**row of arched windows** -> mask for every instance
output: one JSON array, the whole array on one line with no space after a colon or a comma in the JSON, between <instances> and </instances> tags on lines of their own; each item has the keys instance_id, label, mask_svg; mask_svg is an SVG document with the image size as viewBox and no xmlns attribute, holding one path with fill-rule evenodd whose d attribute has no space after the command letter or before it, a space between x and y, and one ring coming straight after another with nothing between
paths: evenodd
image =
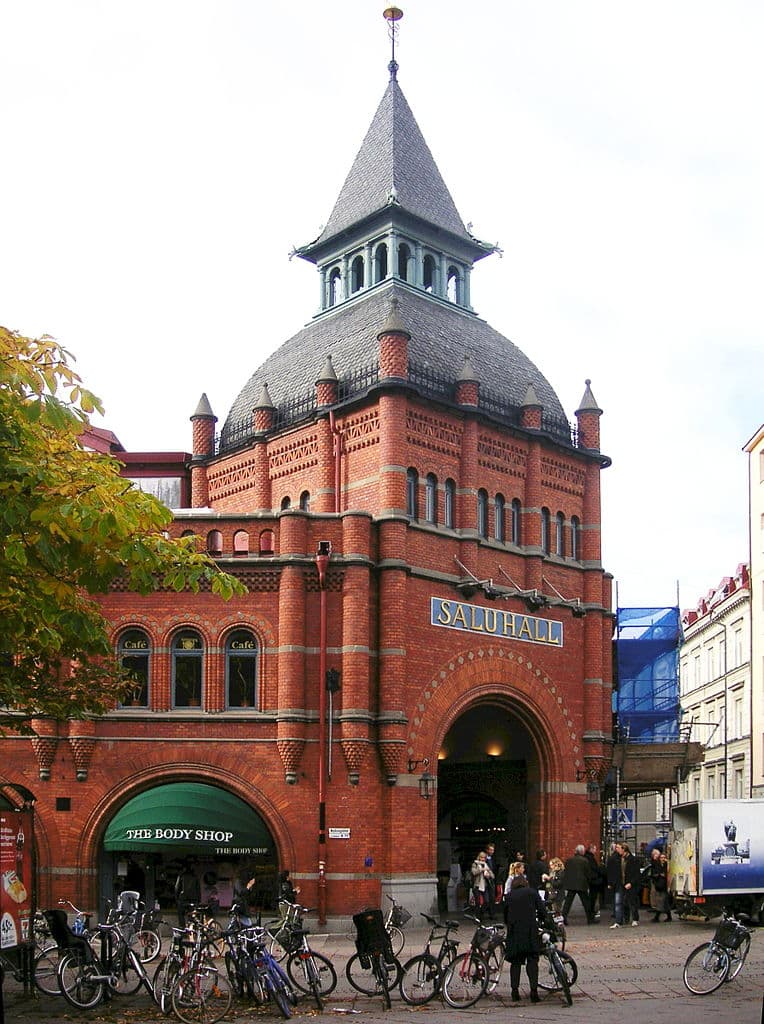
<instances>
[{"instance_id":1,"label":"row of arched windows","mask_svg":"<svg viewBox=\"0 0 764 1024\"><path fill-rule=\"evenodd\" d=\"M171 708L176 709L188 709L202 707L204 703L205 663L207 655L203 638L197 630L181 629L173 635L170 645L171 663ZM238 628L227 635L224 648L225 670L225 708L233 710L257 708L258 696L259 642L251 630ZM120 664L129 673L134 686L120 706L146 708L151 707L151 690L153 647L148 632L133 627L120 635L117 646L117 653Z\"/></svg>"},{"instance_id":2,"label":"row of arched windows","mask_svg":"<svg viewBox=\"0 0 764 1024\"><path fill-rule=\"evenodd\" d=\"M449 528L455 528L456 482L449 477L440 488L436 474L428 473L424 479L424 514L420 515L421 485L418 471L410 467L407 472L406 491L407 513L410 518ZM482 488L477 492L476 529L481 537L518 546L522 546L522 504L516 497L508 502L503 494L497 492L491 500L487 491ZM576 516L571 517L567 531L564 513L558 511L553 518L549 508L542 508L541 513L541 544L544 554L580 560L580 519Z\"/></svg>"},{"instance_id":3,"label":"row of arched windows","mask_svg":"<svg viewBox=\"0 0 764 1024\"><path fill-rule=\"evenodd\" d=\"M396 276L400 279L422 288L427 292L442 296L452 302L461 305L465 305L464 270L452 262L441 265L435 255L424 253L419 267L414 250L405 242L400 242L397 247ZM389 251L387 242L380 242L373 250L370 269L366 267L366 258L361 254L356 255L350 263L347 282L343 280L342 266L336 264L328 271L326 305L331 307L363 289L368 283L377 284L389 276Z\"/></svg>"},{"instance_id":4,"label":"row of arched windows","mask_svg":"<svg viewBox=\"0 0 764 1024\"><path fill-rule=\"evenodd\" d=\"M250 533L242 528L234 532L232 540L232 553L234 557L244 557L254 553L262 557L272 556L274 552L274 532L269 529L261 531L257 539L257 546L254 552L251 548ZM208 532L206 539L206 552L213 557L221 557L224 553L224 539L221 530L213 529ZM306 490L300 494L298 507L302 512L310 512L310 493ZM280 507L282 511L290 509L292 505L291 496L286 496L281 499ZM182 536L195 536L194 530L184 530Z\"/></svg>"}]
</instances>

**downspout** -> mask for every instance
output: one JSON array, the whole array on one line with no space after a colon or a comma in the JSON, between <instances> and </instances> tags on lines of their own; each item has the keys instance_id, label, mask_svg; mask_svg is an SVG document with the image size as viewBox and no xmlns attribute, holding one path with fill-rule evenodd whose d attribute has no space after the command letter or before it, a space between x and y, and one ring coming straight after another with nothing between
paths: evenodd
<instances>
[{"instance_id":1,"label":"downspout","mask_svg":"<svg viewBox=\"0 0 764 1024\"><path fill-rule=\"evenodd\" d=\"M324 925L326 921L326 857L327 853L326 840L326 723L327 701L326 673L327 651L327 601L326 580L328 564L332 545L327 541L320 541L316 558L316 565L319 578L320 619L319 626L319 734L318 779L319 828L318 835L318 914L319 924Z\"/></svg>"},{"instance_id":2,"label":"downspout","mask_svg":"<svg viewBox=\"0 0 764 1024\"><path fill-rule=\"evenodd\" d=\"M333 410L329 410L329 424L333 439L334 471L335 509L335 513L340 513L341 509L341 475L342 441L344 431L337 426Z\"/></svg>"}]
</instances>

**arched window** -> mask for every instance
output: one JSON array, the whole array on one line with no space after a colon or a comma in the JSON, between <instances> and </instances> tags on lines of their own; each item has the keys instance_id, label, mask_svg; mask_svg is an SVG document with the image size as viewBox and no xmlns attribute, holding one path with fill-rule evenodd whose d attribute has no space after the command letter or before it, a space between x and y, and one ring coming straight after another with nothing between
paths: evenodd
<instances>
[{"instance_id":1,"label":"arched window","mask_svg":"<svg viewBox=\"0 0 764 1024\"><path fill-rule=\"evenodd\" d=\"M496 494L494 501L494 539L501 543L504 543L506 536L505 510L506 506L505 499L502 494Z\"/></svg>"},{"instance_id":2,"label":"arched window","mask_svg":"<svg viewBox=\"0 0 764 1024\"><path fill-rule=\"evenodd\" d=\"M128 706L147 707L149 700L149 689L151 646L149 637L142 629L132 629L125 632L120 636L118 646L118 657L120 665L129 675L133 686L124 696L120 706Z\"/></svg>"},{"instance_id":3,"label":"arched window","mask_svg":"<svg viewBox=\"0 0 764 1024\"><path fill-rule=\"evenodd\" d=\"M329 280L329 306L333 306L342 300L342 285L341 272L339 268L335 267L330 273Z\"/></svg>"},{"instance_id":4,"label":"arched window","mask_svg":"<svg viewBox=\"0 0 764 1024\"><path fill-rule=\"evenodd\" d=\"M450 302L459 304L461 301L461 282L458 270L453 266L449 266L447 274L447 296Z\"/></svg>"},{"instance_id":5,"label":"arched window","mask_svg":"<svg viewBox=\"0 0 764 1024\"><path fill-rule=\"evenodd\" d=\"M257 701L258 648L257 637L249 630L239 629L230 634L227 639L225 648L226 666L226 706L230 708L255 708Z\"/></svg>"},{"instance_id":6,"label":"arched window","mask_svg":"<svg viewBox=\"0 0 764 1024\"><path fill-rule=\"evenodd\" d=\"M417 471L412 467L407 470L406 487L407 515L413 519L418 519L418 497L419 479Z\"/></svg>"},{"instance_id":7,"label":"arched window","mask_svg":"<svg viewBox=\"0 0 764 1024\"><path fill-rule=\"evenodd\" d=\"M558 512L555 517L555 554L560 557L564 557L565 552L564 531L565 518L563 512Z\"/></svg>"},{"instance_id":8,"label":"arched window","mask_svg":"<svg viewBox=\"0 0 764 1024\"><path fill-rule=\"evenodd\" d=\"M449 478L445 481L444 488L444 525L448 528L454 529L455 523L456 485L454 480Z\"/></svg>"},{"instance_id":9,"label":"arched window","mask_svg":"<svg viewBox=\"0 0 764 1024\"><path fill-rule=\"evenodd\" d=\"M351 267L351 291L354 293L362 289L364 285L365 273L364 260L362 256L358 255L353 259Z\"/></svg>"},{"instance_id":10,"label":"arched window","mask_svg":"<svg viewBox=\"0 0 764 1024\"><path fill-rule=\"evenodd\" d=\"M550 510L545 507L541 509L541 544L542 552L546 555L550 554L551 536L551 525Z\"/></svg>"},{"instance_id":11,"label":"arched window","mask_svg":"<svg viewBox=\"0 0 764 1024\"><path fill-rule=\"evenodd\" d=\"M259 537L259 553L261 557L270 557L274 555L275 551L275 536L273 530L263 530Z\"/></svg>"},{"instance_id":12,"label":"arched window","mask_svg":"<svg viewBox=\"0 0 764 1024\"><path fill-rule=\"evenodd\" d=\"M480 536L484 538L488 538L488 496L487 491L481 488L478 492L477 499L477 530Z\"/></svg>"},{"instance_id":13,"label":"arched window","mask_svg":"<svg viewBox=\"0 0 764 1024\"><path fill-rule=\"evenodd\" d=\"M233 542L233 550L234 556L242 557L249 554L249 535L247 531L243 530L239 530L234 533Z\"/></svg>"},{"instance_id":14,"label":"arched window","mask_svg":"<svg viewBox=\"0 0 764 1024\"><path fill-rule=\"evenodd\" d=\"M574 560L580 560L580 521L578 517L574 516L571 519L571 558Z\"/></svg>"},{"instance_id":15,"label":"arched window","mask_svg":"<svg viewBox=\"0 0 764 1024\"><path fill-rule=\"evenodd\" d=\"M519 499L513 499L511 506L511 543L517 546L521 546L521 503Z\"/></svg>"},{"instance_id":16,"label":"arched window","mask_svg":"<svg viewBox=\"0 0 764 1024\"><path fill-rule=\"evenodd\" d=\"M174 636L172 644L172 704L174 708L200 707L202 699L204 645L201 636L194 630L182 630Z\"/></svg>"},{"instance_id":17,"label":"arched window","mask_svg":"<svg viewBox=\"0 0 764 1024\"><path fill-rule=\"evenodd\" d=\"M284 496L281 501L280 506L280 510L287 510L291 508L291 498L288 496Z\"/></svg>"},{"instance_id":18,"label":"arched window","mask_svg":"<svg viewBox=\"0 0 764 1024\"><path fill-rule=\"evenodd\" d=\"M436 289L436 263L434 257L428 254L424 256L423 265L423 288L429 293L433 293Z\"/></svg>"},{"instance_id":19,"label":"arched window","mask_svg":"<svg viewBox=\"0 0 764 1024\"><path fill-rule=\"evenodd\" d=\"M425 518L428 523L437 524L437 477L431 473L426 476L425 485Z\"/></svg>"},{"instance_id":20,"label":"arched window","mask_svg":"<svg viewBox=\"0 0 764 1024\"><path fill-rule=\"evenodd\" d=\"M411 258L411 249L406 243L400 243L398 251L398 275L403 281L408 281L408 274L409 262Z\"/></svg>"},{"instance_id":21,"label":"arched window","mask_svg":"<svg viewBox=\"0 0 764 1024\"><path fill-rule=\"evenodd\" d=\"M222 533L217 530L213 530L208 533L207 540L207 550L210 555L214 557L218 557L222 555L223 545Z\"/></svg>"},{"instance_id":22,"label":"arched window","mask_svg":"<svg viewBox=\"0 0 764 1024\"><path fill-rule=\"evenodd\" d=\"M381 242L375 252L375 282L383 281L387 277L388 271L387 244Z\"/></svg>"},{"instance_id":23,"label":"arched window","mask_svg":"<svg viewBox=\"0 0 764 1024\"><path fill-rule=\"evenodd\" d=\"M306 490L301 493L299 501L299 506L302 511L306 512L310 512L310 492Z\"/></svg>"}]
</instances>

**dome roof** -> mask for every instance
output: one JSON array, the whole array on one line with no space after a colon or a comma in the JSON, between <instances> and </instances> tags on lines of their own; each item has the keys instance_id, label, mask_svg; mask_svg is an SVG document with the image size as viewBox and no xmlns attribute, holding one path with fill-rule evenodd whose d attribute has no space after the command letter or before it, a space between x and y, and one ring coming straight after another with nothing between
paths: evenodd
<instances>
[{"instance_id":1,"label":"dome roof","mask_svg":"<svg viewBox=\"0 0 764 1024\"><path fill-rule=\"evenodd\" d=\"M537 367L519 348L481 319L455 305L390 279L321 315L284 343L254 372L234 402L222 431L223 445L235 426L251 421L253 409L265 383L275 406L313 394L327 355L331 354L334 371L340 382L379 361L378 336L389 316L393 295L398 299L397 315L410 334L409 359L450 380L456 381L468 354L477 380L502 405L521 407L531 384L546 415L567 420L554 390Z\"/></svg>"}]
</instances>

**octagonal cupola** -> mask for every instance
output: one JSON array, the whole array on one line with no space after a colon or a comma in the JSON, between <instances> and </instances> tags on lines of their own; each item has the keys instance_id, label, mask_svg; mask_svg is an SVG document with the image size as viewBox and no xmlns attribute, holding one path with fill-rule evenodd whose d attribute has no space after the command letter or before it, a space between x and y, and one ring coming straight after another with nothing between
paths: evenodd
<instances>
[{"instance_id":1,"label":"octagonal cupola","mask_svg":"<svg viewBox=\"0 0 764 1024\"><path fill-rule=\"evenodd\" d=\"M470 275L474 263L497 248L474 237L464 224L396 78L397 64L390 64L390 81L325 227L314 241L296 250L295 254L317 265L320 281L319 315L393 280L471 312Z\"/></svg>"}]
</instances>

